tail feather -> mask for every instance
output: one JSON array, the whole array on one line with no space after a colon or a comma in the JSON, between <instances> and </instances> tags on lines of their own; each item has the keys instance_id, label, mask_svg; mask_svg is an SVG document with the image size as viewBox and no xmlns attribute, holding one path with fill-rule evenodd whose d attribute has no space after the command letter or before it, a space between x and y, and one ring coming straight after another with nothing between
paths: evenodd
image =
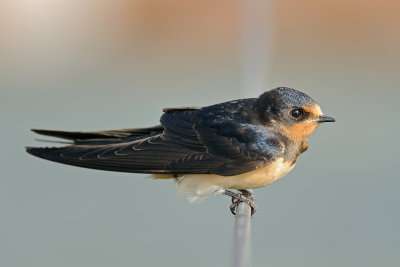
<instances>
[{"instance_id":1,"label":"tail feather","mask_svg":"<svg viewBox=\"0 0 400 267\"><path fill-rule=\"evenodd\" d=\"M89 139L110 138L124 138L128 137L148 135L156 133L161 131L164 129L161 125L147 128L141 128L121 129L117 130L95 131L84 132L80 131L68 131L50 130L36 129L32 129L33 132L43 135L57 137L65 139L74 140L85 140Z\"/></svg>"}]
</instances>

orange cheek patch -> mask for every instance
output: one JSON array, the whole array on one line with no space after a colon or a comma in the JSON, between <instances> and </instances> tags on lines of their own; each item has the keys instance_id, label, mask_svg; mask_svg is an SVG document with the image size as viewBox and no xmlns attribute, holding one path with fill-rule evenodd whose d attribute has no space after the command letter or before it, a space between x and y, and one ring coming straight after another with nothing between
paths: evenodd
<instances>
[{"instance_id":1,"label":"orange cheek patch","mask_svg":"<svg viewBox=\"0 0 400 267\"><path fill-rule=\"evenodd\" d=\"M290 138L294 140L302 140L306 138L312 134L319 124L314 122L310 122L308 123L300 124L302 123L292 125L290 126L284 126L283 129L288 136Z\"/></svg>"}]
</instances>

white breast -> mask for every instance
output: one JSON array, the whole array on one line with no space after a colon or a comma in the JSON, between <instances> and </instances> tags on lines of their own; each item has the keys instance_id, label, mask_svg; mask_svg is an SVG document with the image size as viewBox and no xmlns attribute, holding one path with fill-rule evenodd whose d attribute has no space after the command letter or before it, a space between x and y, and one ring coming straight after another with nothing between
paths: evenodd
<instances>
[{"instance_id":1,"label":"white breast","mask_svg":"<svg viewBox=\"0 0 400 267\"><path fill-rule=\"evenodd\" d=\"M252 189L266 186L279 179L285 175L293 168L295 164L290 162L286 162L281 158L280 158L253 171L235 176L225 176L206 174L186 174L179 178L178 185L178 192L188 198L192 202L198 202L203 200L210 195L218 191L222 188L237 189Z\"/></svg>"}]
</instances>

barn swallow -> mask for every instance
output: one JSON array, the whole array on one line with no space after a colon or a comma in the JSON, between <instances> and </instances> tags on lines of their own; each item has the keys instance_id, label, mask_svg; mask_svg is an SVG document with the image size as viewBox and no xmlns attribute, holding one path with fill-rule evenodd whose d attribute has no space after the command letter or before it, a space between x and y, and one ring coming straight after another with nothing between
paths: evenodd
<instances>
[{"instance_id":1,"label":"barn swallow","mask_svg":"<svg viewBox=\"0 0 400 267\"><path fill-rule=\"evenodd\" d=\"M44 130L32 129L35 133L72 140L69 146L44 148L28 147L27 152L35 156L60 163L82 167L110 171L151 174L154 178L161 179L175 178L180 192L192 201L200 201L217 192L231 196L237 199L231 208L232 212L234 207L240 202L247 202L255 210L252 194L247 190L266 186L286 175L294 166L300 154L308 149L308 138L321 123L336 120L323 114L319 105L309 96L297 90L285 87L280 87L264 93L257 98L240 99L201 108L197 107L165 108L159 125L153 127L91 132L79 132ZM241 193L236 193L228 189L238 189Z\"/></svg>"}]
</instances>

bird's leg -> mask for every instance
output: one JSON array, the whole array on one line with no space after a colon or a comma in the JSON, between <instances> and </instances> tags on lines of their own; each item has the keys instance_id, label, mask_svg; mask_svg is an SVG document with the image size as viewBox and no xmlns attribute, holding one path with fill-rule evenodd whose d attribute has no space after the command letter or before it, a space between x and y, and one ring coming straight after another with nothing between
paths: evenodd
<instances>
[{"instance_id":1,"label":"bird's leg","mask_svg":"<svg viewBox=\"0 0 400 267\"><path fill-rule=\"evenodd\" d=\"M244 189L240 189L237 191L239 191L247 198L253 201L256 199L254 199L254 195L251 191Z\"/></svg>"},{"instance_id":2,"label":"bird's leg","mask_svg":"<svg viewBox=\"0 0 400 267\"><path fill-rule=\"evenodd\" d=\"M238 190L242 193L236 193L232 191L226 189L222 189L220 192L225 195L230 196L232 199L232 203L230 206L230 210L233 215L236 215L236 211L235 213L236 207L240 204L238 203L244 202L248 204L251 208L251 215L252 215L256 212L257 208L254 201L254 195L249 191L244 189L242 190Z\"/></svg>"},{"instance_id":3,"label":"bird's leg","mask_svg":"<svg viewBox=\"0 0 400 267\"><path fill-rule=\"evenodd\" d=\"M255 200L254 195L251 191L244 189L241 189L237 190L241 192L241 194L238 194L243 196L248 200L243 202L246 202L251 208L251 217L257 211L257 207L255 204ZM231 211L236 209L237 205L242 201L239 200L233 201L233 198L232 201L233 202L231 206L233 206L231 209Z\"/></svg>"}]
</instances>

